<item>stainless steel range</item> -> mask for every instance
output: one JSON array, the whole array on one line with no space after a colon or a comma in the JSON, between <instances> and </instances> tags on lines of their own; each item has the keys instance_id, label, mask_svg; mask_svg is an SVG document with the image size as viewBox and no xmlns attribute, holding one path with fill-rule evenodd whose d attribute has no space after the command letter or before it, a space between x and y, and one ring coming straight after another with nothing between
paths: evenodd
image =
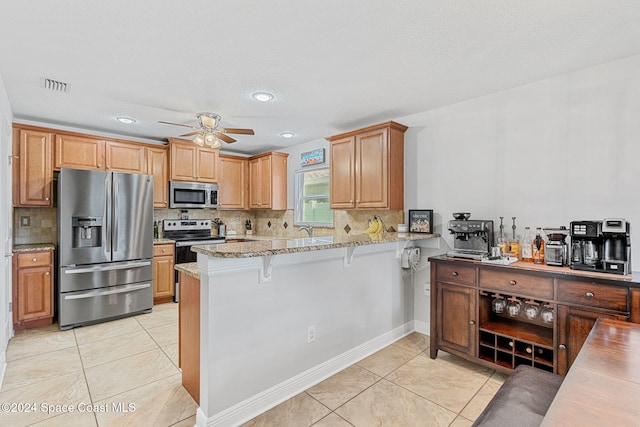
<instances>
[{"instance_id":1,"label":"stainless steel range","mask_svg":"<svg viewBox=\"0 0 640 427\"><path fill-rule=\"evenodd\" d=\"M450 233L455 235L454 244L454 249L447 252L446 256L479 260L489 255L490 249L493 245L493 235L494 229L492 220L483 220L455 219L448 222L447 227Z\"/></svg>"},{"instance_id":2,"label":"stainless steel range","mask_svg":"<svg viewBox=\"0 0 640 427\"><path fill-rule=\"evenodd\" d=\"M197 254L191 251L191 247L195 245L218 244L225 242L225 237L212 236L211 231L212 221L204 219L190 219L186 220L178 219L165 219L163 222L163 237L170 239L175 240L175 264L193 262L197 261ZM176 271L175 278L176 288L174 299L175 303L179 301L179 287L178 274Z\"/></svg>"}]
</instances>

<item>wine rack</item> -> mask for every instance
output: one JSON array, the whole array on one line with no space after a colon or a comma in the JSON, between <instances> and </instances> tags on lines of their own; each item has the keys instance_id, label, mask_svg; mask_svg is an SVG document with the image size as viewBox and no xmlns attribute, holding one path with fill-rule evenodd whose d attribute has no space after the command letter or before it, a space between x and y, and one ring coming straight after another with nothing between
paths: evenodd
<instances>
[{"instance_id":1,"label":"wine rack","mask_svg":"<svg viewBox=\"0 0 640 427\"><path fill-rule=\"evenodd\" d=\"M479 342L478 357L487 362L509 369L513 369L522 364L533 366L550 372L554 372L553 322L548 323L537 317L533 319L527 317L522 310L516 315L511 315L506 311L496 313L492 307L492 302L498 295L484 291L480 291L479 306ZM526 302L551 308L555 314L555 305L542 301L527 300ZM511 301L516 299L507 295L499 295Z\"/></svg>"}]
</instances>

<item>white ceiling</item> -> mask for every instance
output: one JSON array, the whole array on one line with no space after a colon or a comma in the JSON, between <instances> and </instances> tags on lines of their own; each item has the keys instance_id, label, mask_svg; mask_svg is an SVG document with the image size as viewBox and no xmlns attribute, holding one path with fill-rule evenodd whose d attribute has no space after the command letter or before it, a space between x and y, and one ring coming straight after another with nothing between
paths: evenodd
<instances>
[{"instance_id":1,"label":"white ceiling","mask_svg":"<svg viewBox=\"0 0 640 427\"><path fill-rule=\"evenodd\" d=\"M157 123L161 120L196 125L195 114L204 110L222 115L222 127L254 128L255 136L238 136L236 145L224 147L247 155L306 142L390 119L397 118L571 71L640 53L640 0L408 0L404 1L358 0L271 0L198 0L24 1L0 0L0 70L16 121L44 123L157 141L180 135L189 129ZM69 94L51 92L39 87L42 76L69 83ZM274 93L275 99L267 104L254 101L249 94L262 89ZM137 119L136 125L123 125L113 119L121 114ZM285 130L297 134L288 141L278 135Z\"/></svg>"}]
</instances>

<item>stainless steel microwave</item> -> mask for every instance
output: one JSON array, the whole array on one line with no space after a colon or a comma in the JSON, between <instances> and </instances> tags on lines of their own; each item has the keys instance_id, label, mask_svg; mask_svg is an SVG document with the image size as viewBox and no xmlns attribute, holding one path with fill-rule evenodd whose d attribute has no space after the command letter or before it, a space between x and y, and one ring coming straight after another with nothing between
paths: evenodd
<instances>
[{"instance_id":1,"label":"stainless steel microwave","mask_svg":"<svg viewBox=\"0 0 640 427\"><path fill-rule=\"evenodd\" d=\"M176 181L170 181L169 189L170 193L169 202L169 207L172 208L192 209L197 208L218 208L218 185L210 183L184 182Z\"/></svg>"}]
</instances>

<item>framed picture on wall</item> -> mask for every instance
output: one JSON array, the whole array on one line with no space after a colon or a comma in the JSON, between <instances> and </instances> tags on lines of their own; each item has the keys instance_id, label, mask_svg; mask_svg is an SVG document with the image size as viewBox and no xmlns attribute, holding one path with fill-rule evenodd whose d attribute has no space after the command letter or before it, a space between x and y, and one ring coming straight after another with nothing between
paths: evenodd
<instances>
[{"instance_id":1,"label":"framed picture on wall","mask_svg":"<svg viewBox=\"0 0 640 427\"><path fill-rule=\"evenodd\" d=\"M409 233L433 233L433 210L409 210L408 223Z\"/></svg>"}]
</instances>

